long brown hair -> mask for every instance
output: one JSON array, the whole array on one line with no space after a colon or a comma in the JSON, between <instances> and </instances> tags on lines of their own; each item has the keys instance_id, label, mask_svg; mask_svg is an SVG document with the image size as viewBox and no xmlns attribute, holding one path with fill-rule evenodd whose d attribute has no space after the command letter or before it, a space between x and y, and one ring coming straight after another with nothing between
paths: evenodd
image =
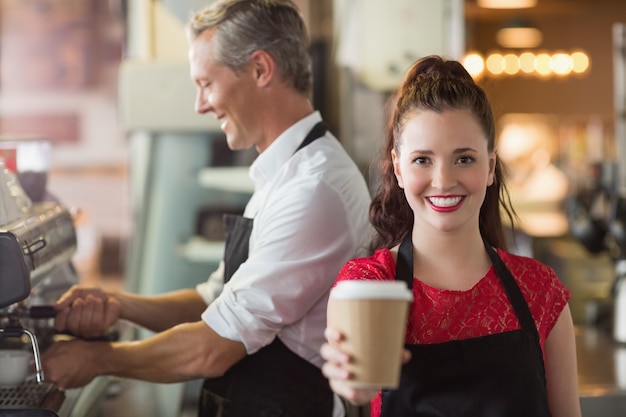
<instances>
[{"instance_id":1,"label":"long brown hair","mask_svg":"<svg viewBox=\"0 0 626 417\"><path fill-rule=\"evenodd\" d=\"M406 234L411 232L413 225L413 213L402 190L397 183L391 158L392 149L399 153L399 138L405 124L415 112L423 110L441 112L448 110L468 110L474 115L483 129L488 143L488 151L493 151L495 144L495 125L491 106L483 89L477 85L469 74L459 62L436 56L429 56L416 61L409 70L394 98L387 127L384 152L379 163L380 182L370 208L370 221L378 233L372 244L372 249L396 246ZM501 208L513 226L516 218L505 183L502 162L496 155L495 171L493 184L487 188L486 195L479 214L479 228L482 236L492 246L507 250L507 244L502 219Z\"/></svg>"}]
</instances>

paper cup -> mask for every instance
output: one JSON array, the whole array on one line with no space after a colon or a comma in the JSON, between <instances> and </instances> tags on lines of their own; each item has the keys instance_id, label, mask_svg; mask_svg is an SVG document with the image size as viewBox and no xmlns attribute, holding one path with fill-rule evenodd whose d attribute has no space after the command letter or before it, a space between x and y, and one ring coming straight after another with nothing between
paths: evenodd
<instances>
[{"instance_id":1,"label":"paper cup","mask_svg":"<svg viewBox=\"0 0 626 417\"><path fill-rule=\"evenodd\" d=\"M25 350L11 349L0 349L0 387L11 387L16 386L22 383L32 371L33 353Z\"/></svg>"},{"instance_id":2,"label":"paper cup","mask_svg":"<svg viewBox=\"0 0 626 417\"><path fill-rule=\"evenodd\" d=\"M398 387L401 365L401 353L404 343L409 302L414 298L404 282L391 281L356 280L339 282L331 291L328 306L328 326L337 329L345 336L340 345L341 349L353 357L353 361L346 367L354 376L349 382L352 386L362 388L374 387L393 388Z\"/></svg>"}]
</instances>

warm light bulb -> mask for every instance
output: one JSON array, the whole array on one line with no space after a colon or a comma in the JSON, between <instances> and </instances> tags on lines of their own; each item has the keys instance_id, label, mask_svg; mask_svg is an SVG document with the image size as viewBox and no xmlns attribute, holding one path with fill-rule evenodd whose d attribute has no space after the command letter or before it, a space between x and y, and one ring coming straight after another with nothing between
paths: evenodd
<instances>
[{"instance_id":1,"label":"warm light bulb","mask_svg":"<svg viewBox=\"0 0 626 417\"><path fill-rule=\"evenodd\" d=\"M474 53L469 53L463 60L462 64L466 69L471 76L475 78L479 76L483 73L485 66L484 60L480 54Z\"/></svg>"},{"instance_id":2,"label":"warm light bulb","mask_svg":"<svg viewBox=\"0 0 626 417\"><path fill-rule=\"evenodd\" d=\"M520 69L519 60L519 59L516 55L512 54L506 54L504 57L504 72L509 75L514 75L518 73Z\"/></svg>"},{"instance_id":3,"label":"warm light bulb","mask_svg":"<svg viewBox=\"0 0 626 417\"><path fill-rule=\"evenodd\" d=\"M492 54L488 56L486 62L486 66L488 71L493 74L498 75L503 73L505 68L505 63L504 57L500 54Z\"/></svg>"},{"instance_id":4,"label":"warm light bulb","mask_svg":"<svg viewBox=\"0 0 626 417\"><path fill-rule=\"evenodd\" d=\"M487 8L511 9L524 8L529 8L537 6L537 0L477 0L478 7Z\"/></svg>"},{"instance_id":5,"label":"warm light bulb","mask_svg":"<svg viewBox=\"0 0 626 417\"><path fill-rule=\"evenodd\" d=\"M551 67L553 71L556 75L568 75L572 70L573 66L573 62L570 55L563 53L557 53L552 56L551 61Z\"/></svg>"},{"instance_id":6,"label":"warm light bulb","mask_svg":"<svg viewBox=\"0 0 626 417\"><path fill-rule=\"evenodd\" d=\"M533 53L529 52L524 52L519 56L519 60L520 70L525 73L530 74L530 73L534 72L535 68L534 64L535 60L535 56Z\"/></svg>"},{"instance_id":7,"label":"warm light bulb","mask_svg":"<svg viewBox=\"0 0 626 417\"><path fill-rule=\"evenodd\" d=\"M546 53L542 53L537 55L535 61L535 69L537 73L543 76L548 76L551 72L551 56Z\"/></svg>"},{"instance_id":8,"label":"warm light bulb","mask_svg":"<svg viewBox=\"0 0 626 417\"><path fill-rule=\"evenodd\" d=\"M571 57L573 65L572 70L576 73L583 73L588 70L589 64L589 59L587 55L583 52L575 52L571 54Z\"/></svg>"}]
</instances>

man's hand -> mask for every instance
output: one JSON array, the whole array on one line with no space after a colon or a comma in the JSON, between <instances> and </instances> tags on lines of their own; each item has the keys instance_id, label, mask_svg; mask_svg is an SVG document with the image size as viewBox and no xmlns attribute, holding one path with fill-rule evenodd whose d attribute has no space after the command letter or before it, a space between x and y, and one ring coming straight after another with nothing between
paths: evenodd
<instances>
[{"instance_id":1,"label":"man's hand","mask_svg":"<svg viewBox=\"0 0 626 417\"><path fill-rule=\"evenodd\" d=\"M55 306L57 313L54 326L58 332L69 332L74 335L87 338L93 338L101 336L119 319L121 308L121 303L111 294L97 288L74 286L59 298Z\"/></svg>"},{"instance_id":2,"label":"man's hand","mask_svg":"<svg viewBox=\"0 0 626 417\"><path fill-rule=\"evenodd\" d=\"M98 364L97 351L96 347L104 343L88 342L77 340L71 341L63 341L57 342L50 346L42 355L42 366L44 373L44 379L54 383L60 389L78 388L86 385L98 375L96 367Z\"/></svg>"}]
</instances>

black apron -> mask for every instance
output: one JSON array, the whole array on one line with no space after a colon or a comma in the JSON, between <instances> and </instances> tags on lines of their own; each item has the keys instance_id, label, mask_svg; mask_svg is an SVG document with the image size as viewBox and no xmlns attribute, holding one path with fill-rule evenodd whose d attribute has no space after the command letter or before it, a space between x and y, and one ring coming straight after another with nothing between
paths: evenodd
<instances>
[{"instance_id":1,"label":"black apron","mask_svg":"<svg viewBox=\"0 0 626 417\"><path fill-rule=\"evenodd\" d=\"M522 293L508 269L492 247L485 242L485 247L521 325L521 329L498 334L434 344L405 345L412 354L411 360L402 368L400 385L397 390L382 390L382 417L407 417L411 416L428 417L537 417L550 416L548 405L544 364L538 333L532 316ZM413 259L411 233L408 233L400 246L397 263L396 280L404 280L411 289L413 285Z\"/></svg>"},{"instance_id":2,"label":"black apron","mask_svg":"<svg viewBox=\"0 0 626 417\"><path fill-rule=\"evenodd\" d=\"M200 398L198 417L331 417L333 409L333 395L327 380L322 374L320 369L291 351L276 337L272 343L253 354L248 355L229 369L222 377L205 379ZM224 260L224 279L227 283L234 273L248 257L249 241L253 225L253 219L227 214L224 218L226 234ZM325 134L327 127L320 121L309 133L296 151L301 149Z\"/></svg>"}]
</instances>

